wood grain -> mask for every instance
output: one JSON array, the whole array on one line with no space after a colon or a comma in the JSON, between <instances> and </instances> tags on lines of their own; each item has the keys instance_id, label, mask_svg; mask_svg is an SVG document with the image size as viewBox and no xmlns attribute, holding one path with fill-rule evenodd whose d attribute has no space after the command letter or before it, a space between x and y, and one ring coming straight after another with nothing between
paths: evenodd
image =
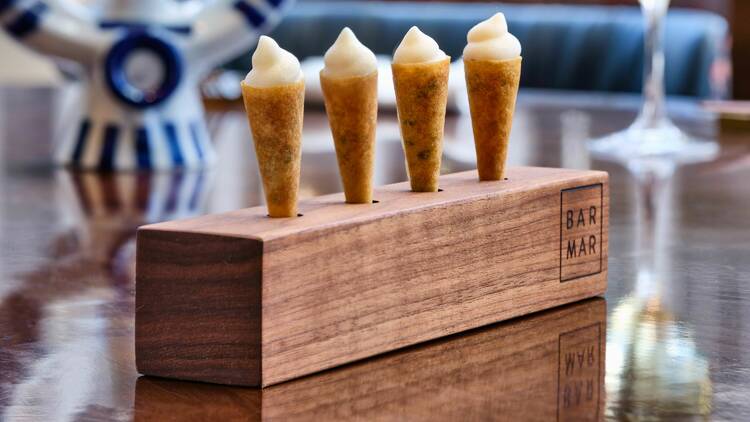
<instances>
[{"instance_id":1,"label":"wood grain","mask_svg":"<svg viewBox=\"0 0 750 422\"><path fill-rule=\"evenodd\" d=\"M286 421L309 420L425 421L444 420L546 421L594 421L603 419L606 309L606 301L597 298L516 319L392 353L261 390L191 383L143 377L137 381L133 416L135 421L167 420L176 415L188 416L193 420L280 420Z\"/></svg>"},{"instance_id":2,"label":"wood grain","mask_svg":"<svg viewBox=\"0 0 750 422\"><path fill-rule=\"evenodd\" d=\"M191 233L175 233L145 230L138 232L137 265L135 341L136 345L136 365L139 372L175 378L230 384L258 385L260 381L260 320L261 244L244 239ZM219 265L220 271L206 271Z\"/></svg>"},{"instance_id":3,"label":"wood grain","mask_svg":"<svg viewBox=\"0 0 750 422\"><path fill-rule=\"evenodd\" d=\"M376 189L377 205L347 205L340 194L321 197L299 204L303 218L269 219L262 207L143 227L138 236L137 298L155 291L160 297L137 300L137 313L149 312L150 319L136 319L139 370L146 374L179 377L161 372L164 366L147 364L150 349L175 350L174 340L162 335L166 330L180 336L180 344L208 344L203 351L210 354L210 340L193 332L180 333L178 323L163 325L157 316L187 324L209 318L219 327L230 312L216 313L216 305L198 297L191 315L169 315L174 306L182 306L183 300L174 300L169 290L179 290L184 298L183 276L195 283L217 284L215 280L236 280L215 297L218 304L222 297L255 297L244 291L260 288L260 384L265 386L410 345L604 293L606 286L608 203L607 174L602 172L537 168L510 168L507 181L478 183L476 170L441 177L442 193L410 193L407 182ZM603 188L593 204L602 208L599 239L602 271L561 282L561 191L598 184ZM238 260L228 265L223 257L237 253L237 239L245 240L247 249L261 254L261 267ZM190 372L207 375L221 363L222 356L200 355L181 363L195 366ZM256 385L253 379L235 376L223 381L210 376L206 381ZM208 236L215 241L207 249L195 235ZM170 243L160 246L149 243L166 238ZM179 252L171 245L192 244ZM246 252L254 264L257 255Z\"/></svg>"}]
</instances>

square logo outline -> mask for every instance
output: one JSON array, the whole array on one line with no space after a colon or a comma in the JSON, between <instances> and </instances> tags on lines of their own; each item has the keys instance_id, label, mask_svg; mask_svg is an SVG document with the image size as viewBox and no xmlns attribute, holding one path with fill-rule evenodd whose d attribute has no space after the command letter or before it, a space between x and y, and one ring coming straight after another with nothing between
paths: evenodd
<instances>
[{"instance_id":1,"label":"square logo outline","mask_svg":"<svg viewBox=\"0 0 750 422\"><path fill-rule=\"evenodd\" d=\"M603 271L603 252L600 246L599 261L599 269L595 272L586 274L564 279L562 275L563 265L563 225L562 221L563 213L563 202L564 194L567 192L599 188L600 190L600 199L599 208L601 213L600 226L600 237L599 235L600 245L603 238L604 219L603 208L603 183L597 183L593 184L564 189L560 190L560 238L559 242L560 252L559 269L560 279L560 283L563 283L599 274Z\"/></svg>"}]
</instances>

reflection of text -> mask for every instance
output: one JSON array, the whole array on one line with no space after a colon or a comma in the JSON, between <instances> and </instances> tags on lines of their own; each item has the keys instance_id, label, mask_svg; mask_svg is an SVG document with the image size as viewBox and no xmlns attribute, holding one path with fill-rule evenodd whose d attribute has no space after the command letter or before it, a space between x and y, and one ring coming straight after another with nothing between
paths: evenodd
<instances>
[{"instance_id":1,"label":"reflection of text","mask_svg":"<svg viewBox=\"0 0 750 422\"><path fill-rule=\"evenodd\" d=\"M558 420L598 420L599 396L601 388L600 365L601 324L596 324L560 335L559 342L558 403Z\"/></svg>"},{"instance_id":2,"label":"reflection of text","mask_svg":"<svg viewBox=\"0 0 750 422\"><path fill-rule=\"evenodd\" d=\"M585 365L589 367L593 366L596 362L594 351L595 346L591 345L585 347L579 351L571 352L565 354L565 375L572 375L576 369L583 370Z\"/></svg>"}]
</instances>

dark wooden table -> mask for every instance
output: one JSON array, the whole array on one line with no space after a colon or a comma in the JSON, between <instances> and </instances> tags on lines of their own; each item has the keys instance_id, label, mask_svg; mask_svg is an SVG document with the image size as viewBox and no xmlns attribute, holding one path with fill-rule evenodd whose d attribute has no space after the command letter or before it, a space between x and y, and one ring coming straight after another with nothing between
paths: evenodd
<instances>
[{"instance_id":1,"label":"dark wooden table","mask_svg":"<svg viewBox=\"0 0 750 422\"><path fill-rule=\"evenodd\" d=\"M722 155L716 161L682 167L664 187L657 227L657 249L653 252L638 249L638 190L631 176L620 165L590 159L583 140L624 127L634 117L637 98L524 92L521 97L510 152L510 163L604 169L611 174L610 286L606 298L588 301L414 347L263 390L224 387L139 377L135 370L133 342L134 232L140 224L256 205L263 199L244 114L236 109L210 112L210 125L222 161L211 172L101 175L55 169L48 164L56 110L72 109L61 94L45 89L0 89L0 420L232 420L236 419L483 420L687 419L750 420L750 141L750 137L721 135ZM301 195L310 196L341 190L324 114L312 108L307 115ZM406 179L395 116L382 112L378 138L376 183L383 184ZM472 168L472 149L469 120L452 115L446 124L445 173ZM696 134L712 137L715 124L688 101L674 108L679 122Z\"/></svg>"}]
</instances>

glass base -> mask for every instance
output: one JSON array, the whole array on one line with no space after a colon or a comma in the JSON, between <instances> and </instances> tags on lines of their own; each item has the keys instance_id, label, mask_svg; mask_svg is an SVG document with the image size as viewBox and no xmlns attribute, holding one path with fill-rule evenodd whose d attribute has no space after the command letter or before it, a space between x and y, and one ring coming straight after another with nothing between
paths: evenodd
<instances>
[{"instance_id":1,"label":"glass base","mask_svg":"<svg viewBox=\"0 0 750 422\"><path fill-rule=\"evenodd\" d=\"M718 144L712 141L695 139L684 133L668 119L661 120L657 123L645 125L639 117L628 129L596 139L590 140L588 144L589 150L593 157L627 163L634 160L664 160L679 164L708 161L713 159L718 155L719 149Z\"/></svg>"}]
</instances>

